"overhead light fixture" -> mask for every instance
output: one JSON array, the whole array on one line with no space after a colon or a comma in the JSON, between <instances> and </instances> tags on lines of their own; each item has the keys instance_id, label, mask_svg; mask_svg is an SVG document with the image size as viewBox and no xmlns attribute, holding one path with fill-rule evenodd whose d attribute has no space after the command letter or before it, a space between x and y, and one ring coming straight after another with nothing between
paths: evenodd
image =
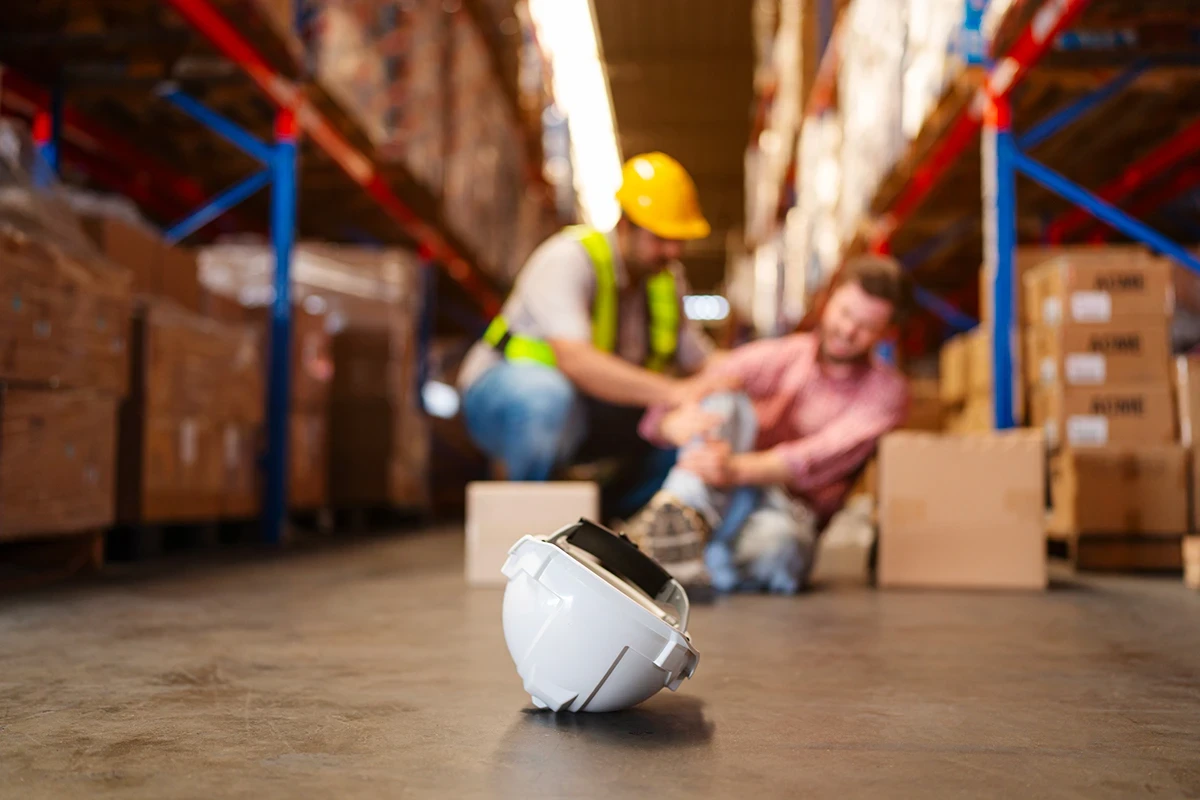
<instances>
[{"instance_id":1,"label":"overhead light fixture","mask_svg":"<svg viewBox=\"0 0 1200 800\"><path fill-rule=\"evenodd\" d=\"M591 0L530 0L528 8L540 41L552 66L554 102L568 120L575 185L585 222L607 231L616 225L620 212L615 196L620 187L622 159L617 141L607 77L601 57Z\"/></svg>"}]
</instances>

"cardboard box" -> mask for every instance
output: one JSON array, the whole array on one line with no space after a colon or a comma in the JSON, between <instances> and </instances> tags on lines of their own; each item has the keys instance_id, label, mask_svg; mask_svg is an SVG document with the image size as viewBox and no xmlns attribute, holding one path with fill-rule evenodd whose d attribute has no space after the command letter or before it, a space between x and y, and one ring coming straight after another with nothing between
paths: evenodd
<instances>
[{"instance_id":1,"label":"cardboard box","mask_svg":"<svg viewBox=\"0 0 1200 800\"><path fill-rule=\"evenodd\" d=\"M1047 583L1044 519L1044 447L1040 435L1025 430L995 434L964 436L897 431L882 438L879 453L880 480L878 582L881 587L970 588L987 589L1044 589Z\"/></svg>"},{"instance_id":2,"label":"cardboard box","mask_svg":"<svg viewBox=\"0 0 1200 800\"><path fill-rule=\"evenodd\" d=\"M124 524L153 523L175 523L214 520L221 516L225 484L222 427L210 419L200 416L143 415L128 401L122 406L118 460L117 501L118 521Z\"/></svg>"},{"instance_id":3,"label":"cardboard box","mask_svg":"<svg viewBox=\"0 0 1200 800\"><path fill-rule=\"evenodd\" d=\"M941 397L941 388L939 382L933 379L910 379L909 384L910 403L908 416L903 426L904 429L915 430L939 431L943 428L944 414L944 406Z\"/></svg>"},{"instance_id":4,"label":"cardboard box","mask_svg":"<svg viewBox=\"0 0 1200 800\"><path fill-rule=\"evenodd\" d=\"M1052 458L1050 464L1052 511L1049 526L1050 532L1067 535L1155 533L1185 533L1188 528L1188 452L1180 445L1164 445L1156 447L1104 447L1063 451Z\"/></svg>"},{"instance_id":5,"label":"cardboard box","mask_svg":"<svg viewBox=\"0 0 1200 800\"><path fill-rule=\"evenodd\" d=\"M157 294L161 292L160 277L161 273L160 262L164 245L160 236L153 230L114 218L87 216L80 218L85 232L108 259L132 273L132 292L136 294Z\"/></svg>"},{"instance_id":6,"label":"cardboard box","mask_svg":"<svg viewBox=\"0 0 1200 800\"><path fill-rule=\"evenodd\" d=\"M981 325L965 335L965 339L967 350L967 387L968 395L990 395L993 384L993 378L991 340L990 333Z\"/></svg>"},{"instance_id":7,"label":"cardboard box","mask_svg":"<svg viewBox=\"0 0 1200 800\"><path fill-rule=\"evenodd\" d=\"M995 418L991 395L973 397L960 409L949 418L944 429L950 433L962 434L977 433L987 433L995 430Z\"/></svg>"},{"instance_id":8,"label":"cardboard box","mask_svg":"<svg viewBox=\"0 0 1200 800\"><path fill-rule=\"evenodd\" d=\"M1018 247L1014 254L1014 320L1020 322L1029 321L1029 309L1040 307L1035 303L1031 306L1026 288L1026 277L1037 267L1056 254L1057 248L1038 246ZM991 328L992 318L992 282L988 279L986 265L979 270L979 288L980 318L986 328Z\"/></svg>"},{"instance_id":9,"label":"cardboard box","mask_svg":"<svg viewBox=\"0 0 1200 800\"><path fill-rule=\"evenodd\" d=\"M548 535L583 518L597 520L599 515L599 488L595 483L587 481L561 482L472 482L467 485L465 576L468 584L474 586L502 586L506 581L500 571L511 547L525 535Z\"/></svg>"},{"instance_id":10,"label":"cardboard box","mask_svg":"<svg viewBox=\"0 0 1200 800\"><path fill-rule=\"evenodd\" d=\"M1193 531L1200 531L1200 458L1197 458L1197 452L1200 448L1200 436L1197 432L1197 427L1200 423L1200 355L1177 356L1175 363L1176 406L1179 414L1179 425L1180 443L1188 450L1191 464L1190 477L1190 516Z\"/></svg>"},{"instance_id":11,"label":"cardboard box","mask_svg":"<svg viewBox=\"0 0 1200 800\"><path fill-rule=\"evenodd\" d=\"M80 532L109 527L113 522L118 398L92 390L32 390L7 388L0 395L0 540L13 540Z\"/></svg>"},{"instance_id":12,"label":"cardboard box","mask_svg":"<svg viewBox=\"0 0 1200 800\"><path fill-rule=\"evenodd\" d=\"M7 225L0 227L0 354L0 380L35 388L98 389L114 395L124 394L127 389L131 305L130 272L125 268L94 257L78 257Z\"/></svg>"},{"instance_id":13,"label":"cardboard box","mask_svg":"<svg viewBox=\"0 0 1200 800\"><path fill-rule=\"evenodd\" d=\"M951 406L965 402L968 393L967 386L968 382L967 343L963 334L947 338L941 349L939 356L939 378L940 396L944 404Z\"/></svg>"},{"instance_id":14,"label":"cardboard box","mask_svg":"<svg viewBox=\"0 0 1200 800\"><path fill-rule=\"evenodd\" d=\"M1098 247L1091 250L1080 248L1055 257L1036 268L1041 306L1040 324L1056 325L1066 321L1080 323L1107 323L1125 317L1168 317L1173 311L1172 277L1169 263L1140 249Z\"/></svg>"},{"instance_id":15,"label":"cardboard box","mask_svg":"<svg viewBox=\"0 0 1200 800\"><path fill-rule=\"evenodd\" d=\"M1182 555L1184 567L1184 576L1185 584L1190 588L1200 590L1200 536L1190 536L1183 539L1182 548Z\"/></svg>"},{"instance_id":16,"label":"cardboard box","mask_svg":"<svg viewBox=\"0 0 1200 800\"><path fill-rule=\"evenodd\" d=\"M1175 406L1171 388L1167 383L1093 387L1040 387L1034 392L1033 411L1034 424L1043 428L1048 446L1055 448L1062 446L1077 448L1116 445L1164 445L1176 442Z\"/></svg>"},{"instance_id":17,"label":"cardboard box","mask_svg":"<svg viewBox=\"0 0 1200 800\"><path fill-rule=\"evenodd\" d=\"M159 294L179 304L182 308L197 313L202 313L202 291L198 273L197 257L193 251L185 248L170 246L164 243L159 261L162 276L157 282Z\"/></svg>"},{"instance_id":18,"label":"cardboard box","mask_svg":"<svg viewBox=\"0 0 1200 800\"><path fill-rule=\"evenodd\" d=\"M1158 318L1127 318L1104 325L1069 323L1059 326L1040 326L1030 329L1031 352L1037 361L1039 382L1043 384L1063 383L1068 386L1095 386L1140 383L1166 383L1170 377L1170 346L1167 319Z\"/></svg>"},{"instance_id":19,"label":"cardboard box","mask_svg":"<svg viewBox=\"0 0 1200 800\"><path fill-rule=\"evenodd\" d=\"M222 448L223 482L220 510L221 517L227 519L247 519L255 517L261 512L262 484L259 467L260 448L263 431L259 425L230 421L221 426Z\"/></svg>"},{"instance_id":20,"label":"cardboard box","mask_svg":"<svg viewBox=\"0 0 1200 800\"><path fill-rule=\"evenodd\" d=\"M314 412L292 412L290 428L289 505L297 509L312 510L324 507L328 502L329 450L328 427L324 411Z\"/></svg>"}]
</instances>

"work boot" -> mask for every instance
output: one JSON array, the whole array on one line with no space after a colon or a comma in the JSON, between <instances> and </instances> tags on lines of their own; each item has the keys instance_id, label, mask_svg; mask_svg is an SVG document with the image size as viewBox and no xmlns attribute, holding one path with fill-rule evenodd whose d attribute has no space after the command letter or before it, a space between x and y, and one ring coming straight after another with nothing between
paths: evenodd
<instances>
[{"instance_id":1,"label":"work boot","mask_svg":"<svg viewBox=\"0 0 1200 800\"><path fill-rule=\"evenodd\" d=\"M711 528L702 515L667 492L658 492L647 505L631 519L626 528L626 535L641 551L655 560L685 588L691 602L706 602L713 597L712 583L704 560L705 549L711 535Z\"/></svg>"}]
</instances>

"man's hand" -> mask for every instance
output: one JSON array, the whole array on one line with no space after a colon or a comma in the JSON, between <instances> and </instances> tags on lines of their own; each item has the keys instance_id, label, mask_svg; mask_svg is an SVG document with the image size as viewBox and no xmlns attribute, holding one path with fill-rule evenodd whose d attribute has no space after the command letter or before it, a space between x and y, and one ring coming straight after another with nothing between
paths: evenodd
<instances>
[{"instance_id":1,"label":"man's hand","mask_svg":"<svg viewBox=\"0 0 1200 800\"><path fill-rule=\"evenodd\" d=\"M659 431L661 436L676 447L680 447L696 438L713 432L722 423L722 416L706 410L695 402L678 407L667 413L660 424Z\"/></svg>"},{"instance_id":2,"label":"man's hand","mask_svg":"<svg viewBox=\"0 0 1200 800\"><path fill-rule=\"evenodd\" d=\"M740 388L740 380L736 375L722 374L715 371L706 370L697 375L677 381L666 399L666 404L675 407L697 403L709 395L725 391L732 391Z\"/></svg>"},{"instance_id":3,"label":"man's hand","mask_svg":"<svg viewBox=\"0 0 1200 800\"><path fill-rule=\"evenodd\" d=\"M733 478L731 469L732 451L728 441L710 440L700 445L684 450L681 454L678 463L679 467L695 474L710 487L721 488L731 485Z\"/></svg>"},{"instance_id":4,"label":"man's hand","mask_svg":"<svg viewBox=\"0 0 1200 800\"><path fill-rule=\"evenodd\" d=\"M699 476L708 486L715 488L729 488L735 486L761 486L785 483L789 476L788 466L778 454L772 451L766 451L732 454L729 443L721 441L710 441L701 445L683 450L677 465Z\"/></svg>"}]
</instances>

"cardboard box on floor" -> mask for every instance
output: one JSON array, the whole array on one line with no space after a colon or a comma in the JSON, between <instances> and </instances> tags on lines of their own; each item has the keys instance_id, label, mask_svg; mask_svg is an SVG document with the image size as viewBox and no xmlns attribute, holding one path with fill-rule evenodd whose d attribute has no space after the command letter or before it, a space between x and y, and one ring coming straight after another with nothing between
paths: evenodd
<instances>
[{"instance_id":1,"label":"cardboard box on floor","mask_svg":"<svg viewBox=\"0 0 1200 800\"><path fill-rule=\"evenodd\" d=\"M1107 447L1067 450L1052 457L1050 465L1052 510L1047 530L1060 535L1115 534L1182 534L1188 530L1188 460L1186 450L1177 444L1152 447Z\"/></svg>"},{"instance_id":2,"label":"cardboard box on floor","mask_svg":"<svg viewBox=\"0 0 1200 800\"><path fill-rule=\"evenodd\" d=\"M483 481L467 485L465 578L470 586L502 586L506 581L500 571L512 546L524 535L549 535L583 517L599 522L600 505L599 486L589 481L531 482Z\"/></svg>"},{"instance_id":3,"label":"cardboard box on floor","mask_svg":"<svg viewBox=\"0 0 1200 800\"><path fill-rule=\"evenodd\" d=\"M1047 584L1044 517L1044 444L1039 433L1023 431L964 436L897 431L882 438L879 453L879 529L878 582L881 587L1008 589L1043 589Z\"/></svg>"}]
</instances>

